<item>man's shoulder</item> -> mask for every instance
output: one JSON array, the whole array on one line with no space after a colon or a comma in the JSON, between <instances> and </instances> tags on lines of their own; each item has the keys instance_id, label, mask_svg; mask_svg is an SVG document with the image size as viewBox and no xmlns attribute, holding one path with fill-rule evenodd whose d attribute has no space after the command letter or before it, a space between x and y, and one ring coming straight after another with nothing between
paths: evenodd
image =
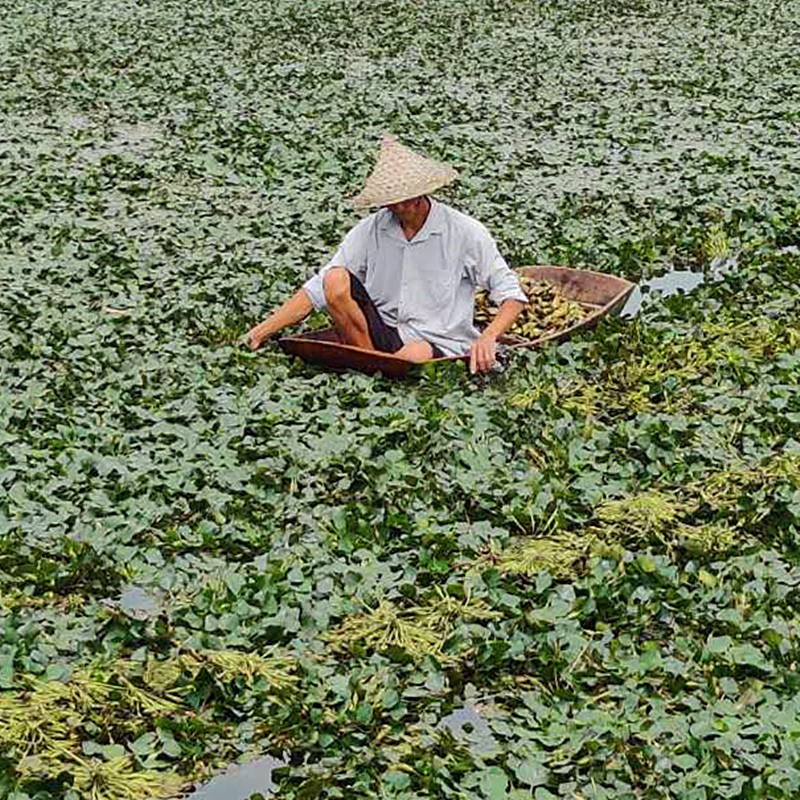
<instances>
[{"instance_id":1,"label":"man's shoulder","mask_svg":"<svg viewBox=\"0 0 800 800\"><path fill-rule=\"evenodd\" d=\"M485 225L473 217L465 213L443 203L437 201L443 217L449 226L458 233L465 236L479 240L487 237L492 240L491 234Z\"/></svg>"},{"instance_id":2,"label":"man's shoulder","mask_svg":"<svg viewBox=\"0 0 800 800\"><path fill-rule=\"evenodd\" d=\"M390 212L386 209L382 208L361 219L352 226L347 232L347 236L352 237L367 235L372 231L379 227L384 227L390 218Z\"/></svg>"}]
</instances>

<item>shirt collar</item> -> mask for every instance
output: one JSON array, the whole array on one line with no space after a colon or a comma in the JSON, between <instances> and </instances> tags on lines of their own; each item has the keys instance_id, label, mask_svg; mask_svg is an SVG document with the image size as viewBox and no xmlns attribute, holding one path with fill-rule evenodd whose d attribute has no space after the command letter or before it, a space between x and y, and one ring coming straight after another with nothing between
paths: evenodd
<instances>
[{"instance_id":1,"label":"shirt collar","mask_svg":"<svg viewBox=\"0 0 800 800\"><path fill-rule=\"evenodd\" d=\"M445 226L445 216L441 203L428 196L430 207L428 215L422 227L411 241L415 243L426 240L430 235L443 233ZM388 209L384 209L385 213L382 219L379 223L379 227L395 238L408 243L398 220Z\"/></svg>"},{"instance_id":2,"label":"shirt collar","mask_svg":"<svg viewBox=\"0 0 800 800\"><path fill-rule=\"evenodd\" d=\"M444 213L440 204L429 196L430 207L428 215L422 227L415 236L414 241L421 241L434 234L441 234L445 226Z\"/></svg>"}]
</instances>

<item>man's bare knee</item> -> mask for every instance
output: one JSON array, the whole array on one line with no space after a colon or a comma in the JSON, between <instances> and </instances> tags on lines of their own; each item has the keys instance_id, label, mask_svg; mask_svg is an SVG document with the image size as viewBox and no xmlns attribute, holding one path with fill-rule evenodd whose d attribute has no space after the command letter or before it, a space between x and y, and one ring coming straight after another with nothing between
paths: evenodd
<instances>
[{"instance_id":1,"label":"man's bare knee","mask_svg":"<svg viewBox=\"0 0 800 800\"><path fill-rule=\"evenodd\" d=\"M397 357L402 358L413 363L421 363L429 360L433 358L433 350L430 344L424 341L416 341L405 345L393 354Z\"/></svg>"},{"instance_id":2,"label":"man's bare knee","mask_svg":"<svg viewBox=\"0 0 800 800\"><path fill-rule=\"evenodd\" d=\"M334 267L325 273L323 277L323 287L326 300L329 303L338 303L351 298L351 289L350 274L346 268L342 267Z\"/></svg>"}]
</instances>

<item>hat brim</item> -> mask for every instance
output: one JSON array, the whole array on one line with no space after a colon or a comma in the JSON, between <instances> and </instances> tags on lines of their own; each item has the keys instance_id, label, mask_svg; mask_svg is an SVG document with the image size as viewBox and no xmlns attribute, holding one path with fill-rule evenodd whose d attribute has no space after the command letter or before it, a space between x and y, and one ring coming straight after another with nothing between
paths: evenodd
<instances>
[{"instance_id":1,"label":"hat brim","mask_svg":"<svg viewBox=\"0 0 800 800\"><path fill-rule=\"evenodd\" d=\"M448 185L454 181L458 174L455 170L451 169L451 174L427 182L405 187L400 191L393 193L376 193L364 191L355 196L350 198L350 202L357 208L364 209L369 208L382 207L429 194Z\"/></svg>"},{"instance_id":2,"label":"hat brim","mask_svg":"<svg viewBox=\"0 0 800 800\"><path fill-rule=\"evenodd\" d=\"M391 135L383 134L380 151L373 171L367 178L361 192L350 200L356 208L381 207L431 193L451 183L457 176L457 171L450 166L414 152L400 143Z\"/></svg>"}]
</instances>

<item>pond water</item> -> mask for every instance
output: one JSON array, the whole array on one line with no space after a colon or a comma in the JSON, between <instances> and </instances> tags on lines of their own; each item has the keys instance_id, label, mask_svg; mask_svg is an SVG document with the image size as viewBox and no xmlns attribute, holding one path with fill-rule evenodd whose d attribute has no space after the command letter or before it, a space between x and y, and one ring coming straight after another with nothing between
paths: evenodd
<instances>
[{"instance_id":1,"label":"pond water","mask_svg":"<svg viewBox=\"0 0 800 800\"><path fill-rule=\"evenodd\" d=\"M185 800L248 800L253 794L260 794L267 798L276 788L271 776L274 770L287 765L287 761L269 756L264 756L243 764L235 764L206 783L196 788ZM470 702L440 719L436 729L448 729L457 741L477 755L484 755L496 749L497 743L488 722L479 712L479 708Z\"/></svg>"},{"instance_id":2,"label":"pond water","mask_svg":"<svg viewBox=\"0 0 800 800\"><path fill-rule=\"evenodd\" d=\"M471 702L442 718L437 727L439 729L446 728L451 732L455 739L466 746L473 754L485 754L495 749L497 744L487 720L481 716L477 708Z\"/></svg>"},{"instance_id":3,"label":"pond water","mask_svg":"<svg viewBox=\"0 0 800 800\"><path fill-rule=\"evenodd\" d=\"M254 794L260 794L266 797L274 791L275 785L271 778L273 770L285 766L286 762L280 759L269 756L265 756L243 764L235 765L198 788L191 794L187 796L184 800L247 800Z\"/></svg>"},{"instance_id":4,"label":"pond water","mask_svg":"<svg viewBox=\"0 0 800 800\"><path fill-rule=\"evenodd\" d=\"M130 586L123 589L118 602L119 608L130 617L138 619L147 619L157 616L161 610L161 602L159 598L148 593L140 587L136 586Z\"/></svg>"},{"instance_id":5,"label":"pond water","mask_svg":"<svg viewBox=\"0 0 800 800\"><path fill-rule=\"evenodd\" d=\"M705 279L704 273L685 270L676 270L641 283L633 291L621 312L622 317L634 317L640 312L644 295L654 292L658 292L665 296L669 296L681 292L688 293L703 283Z\"/></svg>"}]
</instances>

